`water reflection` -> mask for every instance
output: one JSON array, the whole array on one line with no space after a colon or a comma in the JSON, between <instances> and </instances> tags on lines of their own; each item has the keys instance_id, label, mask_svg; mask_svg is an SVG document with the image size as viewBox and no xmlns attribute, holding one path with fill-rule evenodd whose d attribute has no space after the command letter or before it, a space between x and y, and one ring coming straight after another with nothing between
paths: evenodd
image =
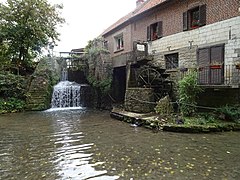
<instances>
[{"instance_id":1,"label":"water reflection","mask_svg":"<svg viewBox=\"0 0 240 180\"><path fill-rule=\"evenodd\" d=\"M116 179L118 176L104 176L108 172L105 170L100 170L98 171L94 168L95 164L89 164L92 157L91 149L94 143L89 143L87 144L83 142L84 134L81 130L81 121L85 112L86 111L73 111L73 109L65 111L61 108L61 112L53 110L47 111L48 112L47 116L52 118L55 120L54 129L54 133L51 138L55 146L56 146L54 163L56 167L59 176L63 179L89 179L93 177L98 177L110 179Z\"/></svg>"},{"instance_id":2,"label":"water reflection","mask_svg":"<svg viewBox=\"0 0 240 180\"><path fill-rule=\"evenodd\" d=\"M81 130L80 124L81 118L86 113L83 111L73 111L56 111L32 113L12 114L8 116L6 115L1 116L0 123L0 179L79 179L90 179L93 177L101 177L101 179L115 179L119 177L115 176L110 176L106 175L107 171L102 169L98 171L94 169L95 164L89 164L92 157L91 149L94 143L84 143L83 140L85 135Z\"/></svg>"},{"instance_id":3,"label":"water reflection","mask_svg":"<svg viewBox=\"0 0 240 180\"><path fill-rule=\"evenodd\" d=\"M46 179L50 180L61 179L75 179L79 180L90 179L135 179L139 180L152 179L195 179L199 180L206 179L240 179L240 169L239 165L240 159L239 153L240 147L239 143L240 133L234 132L211 134L186 134L162 132L156 133L140 127L132 127L128 124L109 118L109 113L89 110L66 110L61 111L39 112L33 112L5 115L0 115L0 179L34 179Z\"/></svg>"}]
</instances>

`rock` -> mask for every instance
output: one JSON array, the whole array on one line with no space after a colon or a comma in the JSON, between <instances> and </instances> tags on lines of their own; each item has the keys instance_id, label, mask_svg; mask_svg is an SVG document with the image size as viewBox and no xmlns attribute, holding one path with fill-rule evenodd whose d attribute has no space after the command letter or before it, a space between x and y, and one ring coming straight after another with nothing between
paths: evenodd
<instances>
[{"instance_id":1,"label":"rock","mask_svg":"<svg viewBox=\"0 0 240 180\"><path fill-rule=\"evenodd\" d=\"M173 113L173 107L171 103L171 99L170 99L169 95L165 96L164 98L160 99L155 108L156 113L163 115L171 115L169 114Z\"/></svg>"}]
</instances>

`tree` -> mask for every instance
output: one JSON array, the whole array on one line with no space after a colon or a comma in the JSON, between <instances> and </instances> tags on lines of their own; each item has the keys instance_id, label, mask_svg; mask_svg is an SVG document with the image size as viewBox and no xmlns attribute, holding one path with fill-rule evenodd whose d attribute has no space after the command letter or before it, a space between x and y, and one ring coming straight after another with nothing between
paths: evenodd
<instances>
[{"instance_id":1,"label":"tree","mask_svg":"<svg viewBox=\"0 0 240 180\"><path fill-rule=\"evenodd\" d=\"M47 46L50 42L55 44L58 39L59 35L57 31L57 26L65 22L65 21L60 15L60 10L64 7L61 5L52 5L45 0L7 0L6 3L0 3L0 45L0 61L7 60L1 56L9 57L11 62L18 66L27 66L31 61L35 57L41 52L41 48Z\"/></svg>"}]
</instances>

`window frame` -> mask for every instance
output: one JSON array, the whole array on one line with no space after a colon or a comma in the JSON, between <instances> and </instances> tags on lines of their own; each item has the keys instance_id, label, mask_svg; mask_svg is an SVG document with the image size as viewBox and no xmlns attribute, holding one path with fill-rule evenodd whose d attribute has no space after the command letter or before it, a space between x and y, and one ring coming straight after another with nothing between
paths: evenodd
<instances>
[{"instance_id":1,"label":"window frame","mask_svg":"<svg viewBox=\"0 0 240 180\"><path fill-rule=\"evenodd\" d=\"M157 22L153 23L148 26L147 27L147 41L152 41L162 38L163 34L162 36L162 21Z\"/></svg>"},{"instance_id":2,"label":"window frame","mask_svg":"<svg viewBox=\"0 0 240 180\"><path fill-rule=\"evenodd\" d=\"M196 6L192 8L187 10L188 11L183 12L183 31L185 31L195 29L200 27L206 25L206 4L198 6ZM194 16L193 18L194 14L194 13L198 13L198 18L197 20L195 19L197 21L196 24L193 24Z\"/></svg>"},{"instance_id":3,"label":"window frame","mask_svg":"<svg viewBox=\"0 0 240 180\"><path fill-rule=\"evenodd\" d=\"M198 28L200 24L200 8L198 7L196 8L194 8L189 11L189 22L190 20L189 28L192 29Z\"/></svg>"},{"instance_id":4,"label":"window frame","mask_svg":"<svg viewBox=\"0 0 240 180\"><path fill-rule=\"evenodd\" d=\"M171 70L179 68L179 53L177 52L175 53L173 53L164 55L165 61L165 66L166 70ZM168 62L169 59L167 58L169 57L171 58L171 62ZM172 62L175 60L177 60L177 62ZM177 59L172 59L175 58ZM169 64L171 65L168 65Z\"/></svg>"},{"instance_id":5,"label":"window frame","mask_svg":"<svg viewBox=\"0 0 240 180\"><path fill-rule=\"evenodd\" d=\"M225 44L217 44L219 45L215 45L197 49L197 63L200 69L198 77L198 83L202 85L219 85L224 84L224 73L225 53ZM218 69L212 68L211 69L211 65L212 65L216 64L214 63L221 64Z\"/></svg>"},{"instance_id":6,"label":"window frame","mask_svg":"<svg viewBox=\"0 0 240 180\"><path fill-rule=\"evenodd\" d=\"M124 42L123 33L120 34L116 36L114 36L115 51L116 52L124 50Z\"/></svg>"}]
</instances>

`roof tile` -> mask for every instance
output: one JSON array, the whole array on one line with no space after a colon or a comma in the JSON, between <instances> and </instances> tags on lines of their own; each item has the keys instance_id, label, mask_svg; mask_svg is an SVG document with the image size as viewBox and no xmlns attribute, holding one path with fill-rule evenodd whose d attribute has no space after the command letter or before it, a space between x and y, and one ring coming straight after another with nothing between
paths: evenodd
<instances>
[{"instance_id":1,"label":"roof tile","mask_svg":"<svg viewBox=\"0 0 240 180\"><path fill-rule=\"evenodd\" d=\"M116 28L122 24L126 22L132 18L143 13L152 8L168 0L148 0L146 1L142 4L140 6L136 7L136 9L126 15L125 16L121 18L105 30L101 35L105 35L106 34L112 30Z\"/></svg>"}]
</instances>

